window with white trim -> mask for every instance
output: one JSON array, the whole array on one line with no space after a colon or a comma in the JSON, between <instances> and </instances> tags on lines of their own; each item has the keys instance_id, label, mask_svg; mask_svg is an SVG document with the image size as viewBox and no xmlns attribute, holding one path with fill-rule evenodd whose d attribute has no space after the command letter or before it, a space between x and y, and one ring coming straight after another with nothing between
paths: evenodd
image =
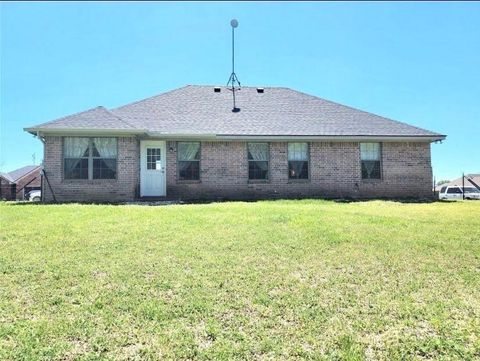
<instances>
[{"instance_id":1,"label":"window with white trim","mask_svg":"<svg viewBox=\"0 0 480 361\"><path fill-rule=\"evenodd\" d=\"M289 175L289 179L308 179L309 169L308 171L309 164L308 147L308 143L288 143L288 159Z\"/></svg>"},{"instance_id":2,"label":"window with white trim","mask_svg":"<svg viewBox=\"0 0 480 361\"><path fill-rule=\"evenodd\" d=\"M250 180L264 180L268 179L269 159L269 143L247 143L248 161L248 172Z\"/></svg>"},{"instance_id":3,"label":"window with white trim","mask_svg":"<svg viewBox=\"0 0 480 361\"><path fill-rule=\"evenodd\" d=\"M178 176L179 180L200 180L200 142L178 142L177 148Z\"/></svg>"},{"instance_id":4,"label":"window with white trim","mask_svg":"<svg viewBox=\"0 0 480 361\"><path fill-rule=\"evenodd\" d=\"M381 179L381 147L380 143L360 143L361 163L361 167L362 179Z\"/></svg>"},{"instance_id":5,"label":"window with white trim","mask_svg":"<svg viewBox=\"0 0 480 361\"><path fill-rule=\"evenodd\" d=\"M64 137L64 179L115 179L117 172L117 138L98 137L94 138L80 137Z\"/></svg>"}]
</instances>

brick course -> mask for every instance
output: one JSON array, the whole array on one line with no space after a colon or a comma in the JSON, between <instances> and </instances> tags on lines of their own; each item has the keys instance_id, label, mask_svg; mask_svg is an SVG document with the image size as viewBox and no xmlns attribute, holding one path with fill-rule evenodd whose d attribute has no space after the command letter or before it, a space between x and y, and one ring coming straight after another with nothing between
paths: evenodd
<instances>
[{"instance_id":1,"label":"brick course","mask_svg":"<svg viewBox=\"0 0 480 361\"><path fill-rule=\"evenodd\" d=\"M301 197L352 197L356 198L397 197L405 197L428 198L432 196L432 176L430 152L430 142L382 142L382 180L361 180L360 151L359 142L309 142L310 161L309 166L310 175L309 180L288 180L287 142L270 142L269 181L248 181L247 144L242 141L212 141L201 142L200 181L179 181L177 174L176 141L167 141L167 199L216 199L220 198L235 199ZM126 137L118 138L118 180L63 180L62 151L62 137L46 137L44 166L57 199L61 201L125 201L137 199L139 192L139 141L134 137ZM46 200L51 200L51 194L45 184Z\"/></svg>"},{"instance_id":2,"label":"brick course","mask_svg":"<svg viewBox=\"0 0 480 361\"><path fill-rule=\"evenodd\" d=\"M136 198L138 194L139 176L140 169L139 162L139 142L136 137L118 137L117 174L117 179L110 180L73 180L63 179L63 141L62 137L56 136L45 136L44 155L44 169L54 193L57 201L99 201L114 202L119 201L132 200ZM44 181L43 189L45 201L52 201L53 197L46 181Z\"/></svg>"}]
</instances>

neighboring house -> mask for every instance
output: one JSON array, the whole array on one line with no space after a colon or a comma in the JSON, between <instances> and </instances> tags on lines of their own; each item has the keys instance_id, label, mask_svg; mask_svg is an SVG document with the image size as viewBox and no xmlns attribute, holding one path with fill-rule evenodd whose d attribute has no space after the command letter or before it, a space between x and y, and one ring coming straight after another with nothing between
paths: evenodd
<instances>
[{"instance_id":1,"label":"neighboring house","mask_svg":"<svg viewBox=\"0 0 480 361\"><path fill-rule=\"evenodd\" d=\"M30 165L18 169L8 173L0 173L0 199L13 200L23 200L25 195L32 190L41 189L41 166L35 165Z\"/></svg>"},{"instance_id":2,"label":"neighboring house","mask_svg":"<svg viewBox=\"0 0 480 361\"><path fill-rule=\"evenodd\" d=\"M282 197L432 197L431 143L446 138L442 135L286 88L265 88L243 87L235 92L238 111L232 112L232 93L229 88L191 85L110 110L99 107L26 129L44 142L44 167L48 180L43 186L46 201L52 200L52 191L58 201L131 201L137 199L242 199Z\"/></svg>"},{"instance_id":3,"label":"neighboring house","mask_svg":"<svg viewBox=\"0 0 480 361\"><path fill-rule=\"evenodd\" d=\"M480 174L465 174L465 179L464 181L465 187L473 187L480 186ZM462 187L462 177L453 180L435 187L435 191L438 192L444 187L451 186L458 186ZM473 183L469 181L470 180L474 181L473 182Z\"/></svg>"}]
</instances>

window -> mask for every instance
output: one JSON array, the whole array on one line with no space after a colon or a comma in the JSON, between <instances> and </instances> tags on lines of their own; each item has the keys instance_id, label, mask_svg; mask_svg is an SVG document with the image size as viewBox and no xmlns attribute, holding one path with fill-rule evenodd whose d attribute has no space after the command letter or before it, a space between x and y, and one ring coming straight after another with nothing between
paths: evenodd
<instances>
[{"instance_id":1,"label":"window","mask_svg":"<svg viewBox=\"0 0 480 361\"><path fill-rule=\"evenodd\" d=\"M91 138L91 142L90 147L91 151L91 155L93 162L93 179L116 179L117 157L117 142L116 138Z\"/></svg>"},{"instance_id":2,"label":"window","mask_svg":"<svg viewBox=\"0 0 480 361\"><path fill-rule=\"evenodd\" d=\"M447 191L447 194L462 194L462 192L460 188L461 187L449 187Z\"/></svg>"},{"instance_id":3,"label":"window","mask_svg":"<svg viewBox=\"0 0 480 361\"><path fill-rule=\"evenodd\" d=\"M177 148L178 164L178 175L180 180L200 180L200 142L178 142Z\"/></svg>"},{"instance_id":4,"label":"window","mask_svg":"<svg viewBox=\"0 0 480 361\"><path fill-rule=\"evenodd\" d=\"M161 168L161 149L159 148L147 148L147 170L160 170Z\"/></svg>"},{"instance_id":5,"label":"window","mask_svg":"<svg viewBox=\"0 0 480 361\"><path fill-rule=\"evenodd\" d=\"M64 138L64 175L66 179L88 179L89 147L89 138Z\"/></svg>"},{"instance_id":6,"label":"window","mask_svg":"<svg viewBox=\"0 0 480 361\"><path fill-rule=\"evenodd\" d=\"M249 180L257 180L268 179L268 172L269 164L268 166L269 158L269 148L268 143L247 143L248 155L248 160Z\"/></svg>"},{"instance_id":7,"label":"window","mask_svg":"<svg viewBox=\"0 0 480 361\"><path fill-rule=\"evenodd\" d=\"M445 192L447 188L446 186L445 186L441 188L440 193L445 193Z\"/></svg>"},{"instance_id":8,"label":"window","mask_svg":"<svg viewBox=\"0 0 480 361\"><path fill-rule=\"evenodd\" d=\"M289 178L292 179L308 179L308 164L309 166L308 157L308 143L288 143L288 156Z\"/></svg>"},{"instance_id":9,"label":"window","mask_svg":"<svg viewBox=\"0 0 480 361\"><path fill-rule=\"evenodd\" d=\"M117 142L116 138L92 138L64 137L64 179L116 179L117 157Z\"/></svg>"},{"instance_id":10,"label":"window","mask_svg":"<svg viewBox=\"0 0 480 361\"><path fill-rule=\"evenodd\" d=\"M381 157L380 143L360 143L361 161L361 165L362 179L381 179L381 165L380 161Z\"/></svg>"}]
</instances>

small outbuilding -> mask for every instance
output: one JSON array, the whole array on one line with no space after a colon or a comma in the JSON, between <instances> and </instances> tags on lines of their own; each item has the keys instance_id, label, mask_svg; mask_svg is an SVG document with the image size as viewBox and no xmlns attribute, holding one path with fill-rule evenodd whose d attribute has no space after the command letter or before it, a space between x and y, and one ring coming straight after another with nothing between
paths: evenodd
<instances>
[{"instance_id":1,"label":"small outbuilding","mask_svg":"<svg viewBox=\"0 0 480 361\"><path fill-rule=\"evenodd\" d=\"M9 200L23 200L28 192L41 189L41 166L37 165L29 165L7 173L0 173L0 199Z\"/></svg>"},{"instance_id":2,"label":"small outbuilding","mask_svg":"<svg viewBox=\"0 0 480 361\"><path fill-rule=\"evenodd\" d=\"M449 182L438 185L436 185L435 190L436 192L440 192L441 189L448 186L457 186L462 187L464 183L465 187L473 187L478 188L480 185L480 173L475 173L477 174L465 174L465 179L466 180L462 181L462 177L449 181Z\"/></svg>"}]
</instances>

